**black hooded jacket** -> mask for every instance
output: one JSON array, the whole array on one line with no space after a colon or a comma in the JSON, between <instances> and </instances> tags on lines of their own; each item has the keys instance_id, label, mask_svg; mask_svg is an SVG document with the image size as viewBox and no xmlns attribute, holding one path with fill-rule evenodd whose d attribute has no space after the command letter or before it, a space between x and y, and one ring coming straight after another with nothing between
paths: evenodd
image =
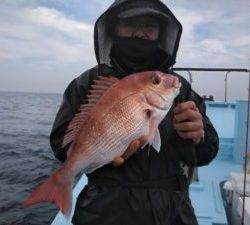
<instances>
[{"instance_id":1,"label":"black hooded jacket","mask_svg":"<svg viewBox=\"0 0 250 225\"><path fill-rule=\"evenodd\" d=\"M194 144L192 140L183 139L179 137L173 126L173 110L171 109L159 127L162 145L159 153L153 150L148 152L148 146L139 150L125 162L122 166L116 167L111 164L106 165L87 175L89 183L79 195L73 220L74 224L92 225L96 224L101 225L119 224L126 225L151 224L180 225L185 224L196 225L197 223L188 195L188 180L185 172L187 167L191 172L193 167L206 165L216 156L218 149L218 136L209 119L206 115L204 100L192 90L190 84L176 73L182 85L179 96L175 99L175 104L181 102L194 101L203 117L205 135L203 143ZM98 65L82 74L71 82L65 91L62 104L55 119L50 137L51 146L57 158L62 162L66 160L67 147L61 147L64 134L70 121L74 116L87 95L93 80L99 75L109 75L121 78L129 74L118 65L113 63L110 56L113 40L112 36L109 31L116 13L128 11L128 16L134 16L138 14L150 14L160 16L163 26L158 48L165 52L168 57L160 63L159 67L154 69L164 72L170 72L170 67L174 65L182 29L181 25L168 8L160 0L117 0L109 9L100 16L95 25L95 49Z\"/></svg>"}]
</instances>

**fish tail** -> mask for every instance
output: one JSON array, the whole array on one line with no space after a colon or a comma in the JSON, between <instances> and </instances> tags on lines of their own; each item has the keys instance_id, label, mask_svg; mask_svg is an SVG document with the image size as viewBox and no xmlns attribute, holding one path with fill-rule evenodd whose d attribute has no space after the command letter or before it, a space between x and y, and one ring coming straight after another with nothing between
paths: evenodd
<instances>
[{"instance_id":1,"label":"fish tail","mask_svg":"<svg viewBox=\"0 0 250 225\"><path fill-rule=\"evenodd\" d=\"M72 204L72 192L73 180L71 177L70 179L64 175L60 169L55 172L43 183L34 191L31 194L26 200L23 204L24 209L25 208L31 206L31 205L43 202L51 202L55 204L57 206L67 219L69 218L71 212Z\"/></svg>"}]
</instances>

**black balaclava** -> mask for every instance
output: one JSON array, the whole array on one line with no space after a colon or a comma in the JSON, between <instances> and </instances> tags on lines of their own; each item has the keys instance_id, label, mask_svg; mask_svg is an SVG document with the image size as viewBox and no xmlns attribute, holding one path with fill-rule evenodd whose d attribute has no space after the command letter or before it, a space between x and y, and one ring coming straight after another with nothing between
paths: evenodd
<instances>
[{"instance_id":1,"label":"black balaclava","mask_svg":"<svg viewBox=\"0 0 250 225\"><path fill-rule=\"evenodd\" d=\"M115 30L114 28L118 19L127 19L133 17L133 12L136 7L140 6L140 1L136 2L136 1L129 4L126 4L118 9L116 13L113 16L113 21L111 27L111 32L114 37L113 45L110 53L111 61L114 65L117 65L125 71L125 72L130 73L143 71L150 70L155 70L168 58L166 53L165 53L158 48L160 36L157 40L151 40L143 38L137 37L122 37L115 34ZM161 15L156 15L151 12L147 12L143 13L143 8L141 8L142 12L141 16L148 16L154 18L158 23L160 28L163 19ZM161 35L161 29L160 29L159 36ZM166 20L163 21L166 22Z\"/></svg>"},{"instance_id":2,"label":"black balaclava","mask_svg":"<svg viewBox=\"0 0 250 225\"><path fill-rule=\"evenodd\" d=\"M111 52L111 57L113 58L114 62L119 64L125 71L129 73L148 70L152 70L157 68L164 60L163 53L161 54L159 53L158 44L158 40L149 40L141 38L133 37L117 37L117 35L114 39L114 43Z\"/></svg>"}]
</instances>

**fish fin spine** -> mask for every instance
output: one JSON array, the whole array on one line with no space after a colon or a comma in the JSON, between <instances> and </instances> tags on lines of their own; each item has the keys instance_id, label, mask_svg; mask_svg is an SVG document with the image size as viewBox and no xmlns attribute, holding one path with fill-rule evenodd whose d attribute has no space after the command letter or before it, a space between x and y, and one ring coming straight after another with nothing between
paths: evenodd
<instances>
[{"instance_id":1,"label":"fish fin spine","mask_svg":"<svg viewBox=\"0 0 250 225\"><path fill-rule=\"evenodd\" d=\"M62 147L64 147L69 144L74 142L80 129L81 129L81 125L87 120L92 110L96 104L99 100L110 87L119 81L119 79L112 77L98 76L98 79L93 81L92 88L89 95L87 95L86 103L85 103L81 105L80 104L79 111L70 122L67 128L64 138L63 137Z\"/></svg>"}]
</instances>

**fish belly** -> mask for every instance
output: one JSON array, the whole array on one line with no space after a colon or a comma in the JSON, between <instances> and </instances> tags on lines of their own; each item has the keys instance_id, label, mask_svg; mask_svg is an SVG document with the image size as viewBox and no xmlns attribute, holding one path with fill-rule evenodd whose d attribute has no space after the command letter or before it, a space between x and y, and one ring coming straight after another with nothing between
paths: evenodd
<instances>
[{"instance_id":1,"label":"fish belly","mask_svg":"<svg viewBox=\"0 0 250 225\"><path fill-rule=\"evenodd\" d=\"M134 101L131 95L131 98L127 98L119 102L104 115L96 118L95 123L91 123L91 125L88 130L88 135L85 134L86 139L84 142L85 147L81 153L84 163L83 169L85 173L89 173L102 166L110 162L115 158L122 155L132 141L137 139L143 136L147 136L149 131L149 127L148 123L147 118L143 109L143 105L138 101Z\"/></svg>"}]
</instances>

